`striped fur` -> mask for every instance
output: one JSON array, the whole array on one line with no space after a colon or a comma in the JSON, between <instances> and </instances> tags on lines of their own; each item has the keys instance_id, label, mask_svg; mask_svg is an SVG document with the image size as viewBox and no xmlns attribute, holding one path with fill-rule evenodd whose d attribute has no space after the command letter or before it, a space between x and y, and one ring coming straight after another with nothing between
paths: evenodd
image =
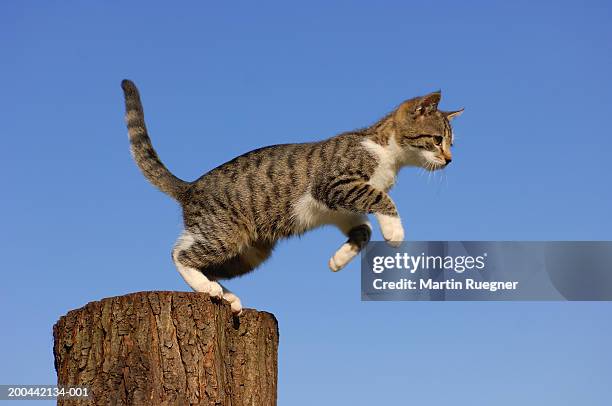
<instances>
[{"instance_id":1,"label":"striped fur","mask_svg":"<svg viewBox=\"0 0 612 406\"><path fill-rule=\"evenodd\" d=\"M137 88L131 81L123 80L122 85L125 95L126 121L132 154L138 166L146 178L155 186L165 193L178 200L191 185L173 175L162 163L152 145L146 128L142 106Z\"/></svg>"}]
</instances>

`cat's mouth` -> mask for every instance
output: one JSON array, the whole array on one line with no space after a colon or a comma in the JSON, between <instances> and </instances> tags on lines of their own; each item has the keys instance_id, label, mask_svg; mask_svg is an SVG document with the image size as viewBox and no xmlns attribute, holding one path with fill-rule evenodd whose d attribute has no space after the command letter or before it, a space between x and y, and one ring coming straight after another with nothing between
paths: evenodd
<instances>
[{"instance_id":1,"label":"cat's mouth","mask_svg":"<svg viewBox=\"0 0 612 406\"><path fill-rule=\"evenodd\" d=\"M444 162L438 161L432 161L428 160L424 162L423 168L431 172L438 171L436 170L444 169L448 164Z\"/></svg>"}]
</instances>

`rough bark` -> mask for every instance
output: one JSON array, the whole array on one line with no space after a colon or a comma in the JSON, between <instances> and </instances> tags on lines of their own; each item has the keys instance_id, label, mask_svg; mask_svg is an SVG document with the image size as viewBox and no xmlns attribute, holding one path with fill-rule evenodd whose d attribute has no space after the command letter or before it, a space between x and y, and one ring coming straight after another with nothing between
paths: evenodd
<instances>
[{"instance_id":1,"label":"rough bark","mask_svg":"<svg viewBox=\"0 0 612 406\"><path fill-rule=\"evenodd\" d=\"M141 292L90 303L61 317L53 328L55 367L58 377L58 385L75 385L89 387L88 399L58 399L59 405L233 405L276 405L278 331L277 322L273 314L246 309L240 317L233 317L229 306L204 294L181 292Z\"/></svg>"}]
</instances>

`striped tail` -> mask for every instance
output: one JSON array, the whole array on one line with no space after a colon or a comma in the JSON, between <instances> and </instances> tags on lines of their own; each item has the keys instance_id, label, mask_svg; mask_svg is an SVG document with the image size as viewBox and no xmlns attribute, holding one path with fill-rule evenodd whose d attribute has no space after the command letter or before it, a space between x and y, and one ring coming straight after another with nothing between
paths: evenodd
<instances>
[{"instance_id":1,"label":"striped tail","mask_svg":"<svg viewBox=\"0 0 612 406\"><path fill-rule=\"evenodd\" d=\"M128 80L122 80L122 88L124 92L126 109L126 120L132 155L143 174L151 183L163 192L180 201L190 184L174 176L162 163L152 145L145 126L143 109L140 99L139 93L134 83Z\"/></svg>"}]
</instances>

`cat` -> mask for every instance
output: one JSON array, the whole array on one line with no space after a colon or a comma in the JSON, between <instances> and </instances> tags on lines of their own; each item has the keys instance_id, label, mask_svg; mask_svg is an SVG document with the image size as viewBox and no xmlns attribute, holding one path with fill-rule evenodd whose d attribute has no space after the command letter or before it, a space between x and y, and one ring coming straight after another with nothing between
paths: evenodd
<instances>
[{"instance_id":1,"label":"cat","mask_svg":"<svg viewBox=\"0 0 612 406\"><path fill-rule=\"evenodd\" d=\"M462 113L463 109L450 112L439 111L440 91L407 100L396 109L374 124L361 130L347 132L322 141L308 143L275 145L253 150L215 168L194 181L186 182L173 175L160 160L152 145L146 129L139 93L133 82L125 79L122 83L125 98L126 120L132 155L143 174L153 185L176 200L183 209L184 229L172 251L172 258L180 274L193 290L228 300L233 313L240 315L243 305L238 297L217 281L249 273L268 258L278 240L327 224L334 225L348 237L327 263L333 272L342 269L370 241L371 227L366 214L375 214L384 238L390 245L398 246L404 239L404 230L395 204L387 193L393 184L397 173L403 166L417 166L432 171L446 167L451 162L452 130L449 121Z\"/></svg>"}]
</instances>

